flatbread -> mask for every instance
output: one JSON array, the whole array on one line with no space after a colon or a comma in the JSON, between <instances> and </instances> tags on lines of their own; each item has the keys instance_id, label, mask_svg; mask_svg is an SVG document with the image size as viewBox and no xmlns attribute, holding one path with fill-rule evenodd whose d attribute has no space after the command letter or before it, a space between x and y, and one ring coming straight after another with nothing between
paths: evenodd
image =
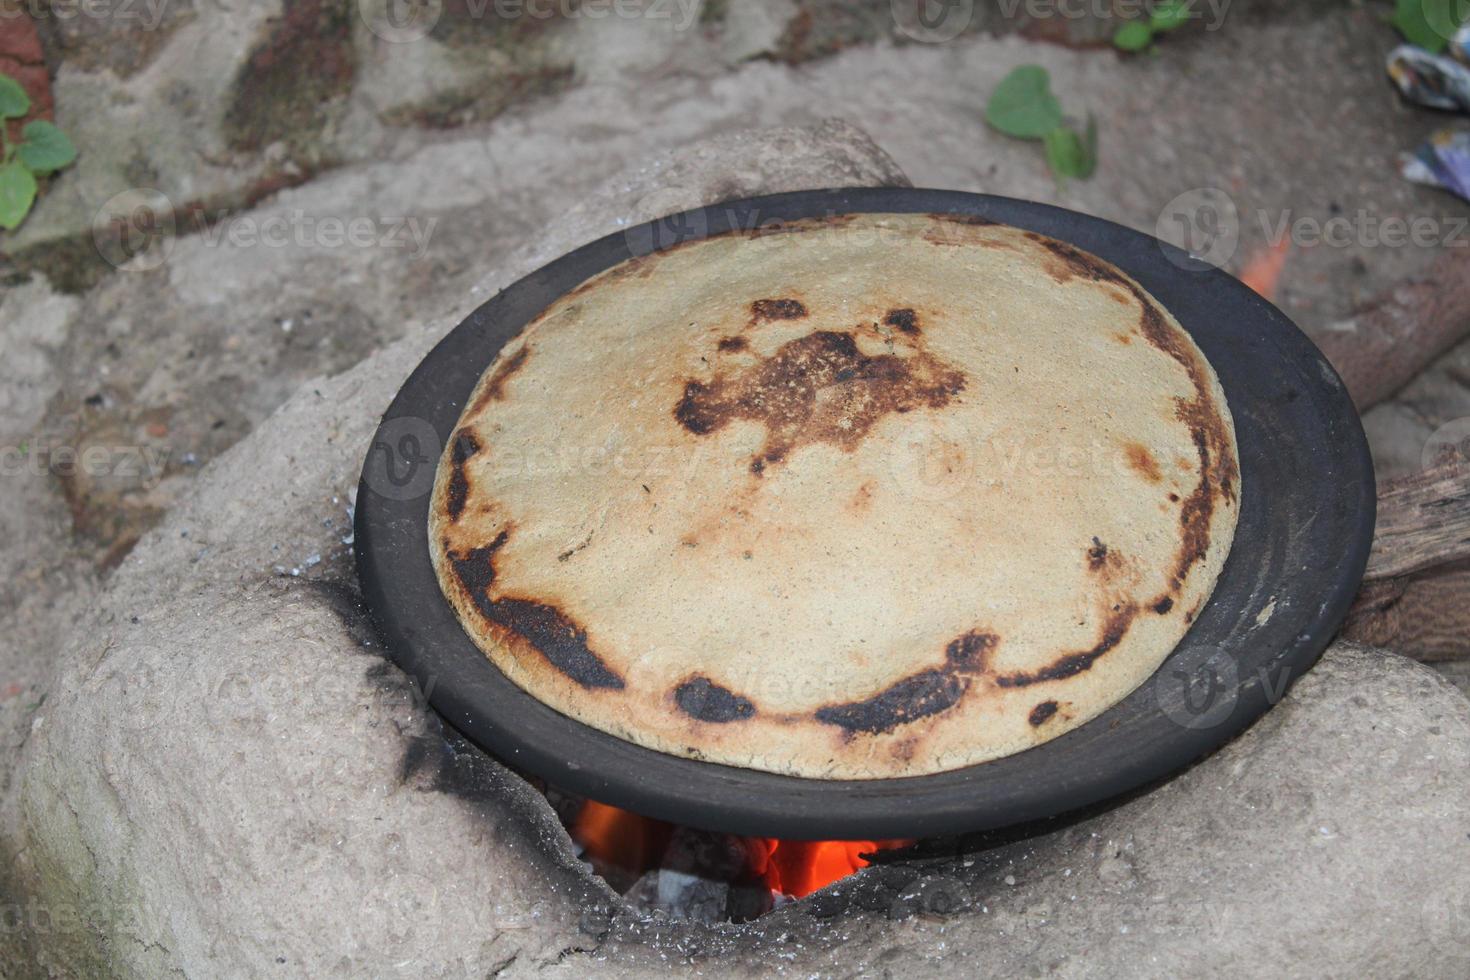
<instances>
[{"instance_id":1,"label":"flatbread","mask_svg":"<svg viewBox=\"0 0 1470 980\"><path fill-rule=\"evenodd\" d=\"M1213 587L1235 532L1239 483L1233 424L1215 374L1187 334L1137 283L1108 263L1058 240L974 219L939 215L858 215L806 221L717 236L631 260L589 280L549 307L498 355L469 401L436 475L430 542L442 588L472 639L513 682L559 712L610 734L669 754L803 777L864 780L942 772L1022 751L1090 720L1146 681L1182 637Z\"/></svg>"}]
</instances>

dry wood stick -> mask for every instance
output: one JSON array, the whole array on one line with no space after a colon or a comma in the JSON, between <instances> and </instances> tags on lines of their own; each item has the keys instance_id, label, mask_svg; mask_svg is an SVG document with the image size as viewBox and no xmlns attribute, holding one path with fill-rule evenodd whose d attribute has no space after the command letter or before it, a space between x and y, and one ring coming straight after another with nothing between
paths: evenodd
<instances>
[{"instance_id":1,"label":"dry wood stick","mask_svg":"<svg viewBox=\"0 0 1470 980\"><path fill-rule=\"evenodd\" d=\"M1389 482L1379 491L1377 527L1365 579L1369 581L1405 576L1426 569L1470 558L1470 464L1454 461L1441 464L1419 473Z\"/></svg>"},{"instance_id":2,"label":"dry wood stick","mask_svg":"<svg viewBox=\"0 0 1470 980\"><path fill-rule=\"evenodd\" d=\"M1377 529L1365 581L1341 633L1346 637L1428 661L1470 657L1470 465L1463 460L1450 460L1417 474L1387 483L1379 492Z\"/></svg>"},{"instance_id":3,"label":"dry wood stick","mask_svg":"<svg viewBox=\"0 0 1470 980\"><path fill-rule=\"evenodd\" d=\"M1388 649L1427 662L1464 659L1470 656L1470 564L1464 562L1409 576L1366 583L1360 592L1341 632L1342 637Z\"/></svg>"},{"instance_id":4,"label":"dry wood stick","mask_svg":"<svg viewBox=\"0 0 1470 980\"><path fill-rule=\"evenodd\" d=\"M1342 635L1428 661L1470 657L1470 470L1451 462L1380 487L1377 530L1363 587L1343 628ZM1445 249L1424 276L1405 281L1375 298L1351 317L1313 333L1313 338L1338 370L1360 412L1388 398L1470 332L1470 248Z\"/></svg>"},{"instance_id":5,"label":"dry wood stick","mask_svg":"<svg viewBox=\"0 0 1470 980\"><path fill-rule=\"evenodd\" d=\"M1360 412L1394 394L1429 364L1470 332L1470 248L1447 248L1422 278L1408 280L1375 298L1350 318L1312 332L1312 337L1341 375Z\"/></svg>"}]
</instances>

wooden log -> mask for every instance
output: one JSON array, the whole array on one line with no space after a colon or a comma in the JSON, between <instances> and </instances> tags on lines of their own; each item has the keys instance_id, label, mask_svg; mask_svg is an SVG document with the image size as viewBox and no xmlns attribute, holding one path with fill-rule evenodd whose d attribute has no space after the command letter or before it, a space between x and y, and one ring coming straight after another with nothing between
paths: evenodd
<instances>
[{"instance_id":1,"label":"wooden log","mask_svg":"<svg viewBox=\"0 0 1470 980\"><path fill-rule=\"evenodd\" d=\"M1393 578L1470 558L1470 465L1451 460L1416 474L1387 483L1379 493L1377 527L1365 579L1369 581Z\"/></svg>"},{"instance_id":2,"label":"wooden log","mask_svg":"<svg viewBox=\"0 0 1470 980\"><path fill-rule=\"evenodd\" d=\"M1365 582L1341 632L1344 637L1387 648L1427 661L1470 658L1470 471L1462 459L1380 486L1377 529ZM1470 249L1446 249L1423 276L1404 282L1375 298L1351 317L1312 334L1341 376L1360 412L1390 397L1442 354L1470 334Z\"/></svg>"},{"instance_id":3,"label":"wooden log","mask_svg":"<svg viewBox=\"0 0 1470 980\"><path fill-rule=\"evenodd\" d=\"M1343 637L1395 650L1426 662L1470 657L1470 464L1454 458L1415 475L1386 483L1379 493L1377 530L1363 586L1343 628Z\"/></svg>"},{"instance_id":4,"label":"wooden log","mask_svg":"<svg viewBox=\"0 0 1470 980\"><path fill-rule=\"evenodd\" d=\"M1461 562L1412 575L1365 583L1340 633L1345 638L1385 648L1427 662L1470 659L1470 562Z\"/></svg>"},{"instance_id":5,"label":"wooden log","mask_svg":"<svg viewBox=\"0 0 1470 980\"><path fill-rule=\"evenodd\" d=\"M1352 317L1312 332L1312 337L1341 375L1360 412L1396 393L1425 367L1470 333L1470 248L1449 248L1433 263L1425 276L1404 282L1374 299Z\"/></svg>"}]
</instances>

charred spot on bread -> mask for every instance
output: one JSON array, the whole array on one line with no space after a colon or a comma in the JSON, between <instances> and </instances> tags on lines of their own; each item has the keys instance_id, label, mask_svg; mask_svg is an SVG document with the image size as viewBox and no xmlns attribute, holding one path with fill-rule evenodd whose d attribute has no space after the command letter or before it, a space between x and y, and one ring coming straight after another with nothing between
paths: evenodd
<instances>
[{"instance_id":1,"label":"charred spot on bread","mask_svg":"<svg viewBox=\"0 0 1470 980\"><path fill-rule=\"evenodd\" d=\"M701 675L695 675L674 688L673 697L677 708L686 715L700 721L722 724L743 720L752 717L756 712L755 705L749 700Z\"/></svg>"},{"instance_id":2,"label":"charred spot on bread","mask_svg":"<svg viewBox=\"0 0 1470 980\"><path fill-rule=\"evenodd\" d=\"M457 521L463 512L470 492L470 485L466 468L470 459L480 452L481 446L473 432L468 429L460 429L455 435L450 454L450 473L446 489L445 504L450 521Z\"/></svg>"},{"instance_id":3,"label":"charred spot on bread","mask_svg":"<svg viewBox=\"0 0 1470 980\"><path fill-rule=\"evenodd\" d=\"M626 683L589 645L586 630L568 615L554 605L533 599L512 597L494 598L491 594L495 581L495 557L510 537L510 527L505 527L488 546L455 553L445 544L452 569L470 602L508 645L520 652L528 648L538 654L554 669L584 689L623 689Z\"/></svg>"},{"instance_id":4,"label":"charred spot on bread","mask_svg":"<svg viewBox=\"0 0 1470 980\"><path fill-rule=\"evenodd\" d=\"M884 415L921 408L940 409L966 387L963 373L925 351L909 354L863 354L851 332L818 330L786 342L768 356L717 371L711 381L687 380L672 415L683 428L697 436L708 435L737 420L758 422L766 428L765 445L749 466L752 473L760 476L770 464L784 461L791 450L813 443L827 443L852 451Z\"/></svg>"},{"instance_id":5,"label":"charred spot on bread","mask_svg":"<svg viewBox=\"0 0 1470 980\"><path fill-rule=\"evenodd\" d=\"M801 301L793 298L764 298L753 301L750 306L752 321L754 323L784 320L792 320L804 318L808 315L807 309Z\"/></svg>"},{"instance_id":6,"label":"charred spot on bread","mask_svg":"<svg viewBox=\"0 0 1470 980\"><path fill-rule=\"evenodd\" d=\"M1136 603L1121 604L1105 621L1101 635L1093 646L1084 650L1062 655L1043 667L1033 671L1018 671L996 676L995 683L1001 687L1025 687L1040 683L1067 679L1088 670L1103 656L1118 645L1128 631L1138 611Z\"/></svg>"},{"instance_id":7,"label":"charred spot on bread","mask_svg":"<svg viewBox=\"0 0 1470 980\"><path fill-rule=\"evenodd\" d=\"M817 720L841 728L847 735L884 733L906 724L946 711L958 703L969 689L973 678L985 671L985 657L998 644L998 636L981 631L971 631L947 644L944 666L917 672L901 679L866 699L820 707L813 713Z\"/></svg>"},{"instance_id":8,"label":"charred spot on bread","mask_svg":"<svg viewBox=\"0 0 1470 980\"><path fill-rule=\"evenodd\" d=\"M507 382L523 368L530 354L530 347L524 343L516 352L498 363L484 384L471 410L473 412L481 411L491 402L505 400Z\"/></svg>"},{"instance_id":9,"label":"charred spot on bread","mask_svg":"<svg viewBox=\"0 0 1470 980\"><path fill-rule=\"evenodd\" d=\"M917 315L912 308L899 308L889 310L884 319L884 324L911 335L917 335L920 331Z\"/></svg>"}]
</instances>

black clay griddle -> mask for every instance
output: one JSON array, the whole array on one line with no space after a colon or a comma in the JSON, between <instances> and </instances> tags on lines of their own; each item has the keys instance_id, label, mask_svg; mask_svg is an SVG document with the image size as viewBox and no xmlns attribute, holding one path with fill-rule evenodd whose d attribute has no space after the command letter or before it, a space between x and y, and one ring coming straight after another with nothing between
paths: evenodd
<instances>
[{"instance_id":1,"label":"black clay griddle","mask_svg":"<svg viewBox=\"0 0 1470 980\"><path fill-rule=\"evenodd\" d=\"M534 272L484 304L444 339L416 369L389 408L370 450L357 500L356 554L364 597L393 659L412 677L450 724L496 756L569 791L665 820L738 833L788 838L859 839L915 837L995 828L1063 813L1144 785L1210 752L1253 722L1320 656L1346 613L1366 565L1374 522L1375 483L1364 435L1346 390L1320 352L1281 312L1233 278L1145 234L1060 208L996 197L923 189L853 189L793 193L731 202L667 218L589 244ZM440 592L427 545L428 510L436 460L478 378L504 344L549 304L584 280L631 257L686 240L772 222L853 212L945 212L974 215L1054 236L1101 256L1128 272L1174 314L1204 351L1220 378L1236 423L1243 495L1234 546L1215 590L1188 634L1150 681L1092 722L1035 748L999 760L936 775L865 781L828 781L790 777L673 757L610 736L553 711L512 684L473 644Z\"/></svg>"}]
</instances>

